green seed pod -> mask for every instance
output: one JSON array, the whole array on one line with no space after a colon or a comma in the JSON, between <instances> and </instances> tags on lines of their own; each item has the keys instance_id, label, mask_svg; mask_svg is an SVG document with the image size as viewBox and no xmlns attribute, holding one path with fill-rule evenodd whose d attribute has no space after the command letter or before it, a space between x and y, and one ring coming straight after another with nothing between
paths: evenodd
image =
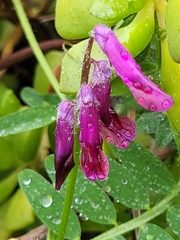
<instances>
[{"instance_id":1,"label":"green seed pod","mask_svg":"<svg viewBox=\"0 0 180 240\"><path fill-rule=\"evenodd\" d=\"M172 58L175 62L180 63L180 1L178 0L168 0L166 11L165 22L166 20L166 27L168 42L169 51Z\"/></svg>"}]
</instances>

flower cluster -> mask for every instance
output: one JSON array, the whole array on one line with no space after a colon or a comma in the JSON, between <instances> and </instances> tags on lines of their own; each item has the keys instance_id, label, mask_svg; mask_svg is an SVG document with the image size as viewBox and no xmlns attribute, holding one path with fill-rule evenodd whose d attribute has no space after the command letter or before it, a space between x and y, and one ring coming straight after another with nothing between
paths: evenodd
<instances>
[{"instance_id":1,"label":"flower cluster","mask_svg":"<svg viewBox=\"0 0 180 240\"><path fill-rule=\"evenodd\" d=\"M108 160L102 149L103 138L108 142L120 148L127 148L131 141L134 140L136 135L136 130L134 122L128 118L117 115L110 105L110 93L111 89L110 80L112 73L108 62L103 60L99 61L91 60L94 67L90 84L82 84L77 96L77 100L72 102L67 100L59 103L57 121L55 136L56 143L55 158L56 182L56 189L60 188L68 174L74 165L73 155L74 127L75 123L74 116L78 114L78 121L80 128L79 141L81 149L81 154L80 165L83 172L89 180L102 180L107 177L109 170L109 165ZM117 39L112 30L104 25L99 25L94 28L93 36L101 48L108 57L111 65L129 88L139 104L148 109L154 111L163 111L167 110L173 105L173 101L171 97L163 92L159 87L141 72L140 68L130 54L125 48Z\"/></svg>"}]
</instances>

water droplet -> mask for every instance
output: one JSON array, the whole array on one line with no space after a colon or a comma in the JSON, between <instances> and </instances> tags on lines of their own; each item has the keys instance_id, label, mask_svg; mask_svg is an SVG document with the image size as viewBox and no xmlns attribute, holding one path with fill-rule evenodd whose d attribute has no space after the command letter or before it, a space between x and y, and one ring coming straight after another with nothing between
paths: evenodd
<instances>
[{"instance_id":1,"label":"water droplet","mask_svg":"<svg viewBox=\"0 0 180 240\"><path fill-rule=\"evenodd\" d=\"M94 127L92 123L88 123L88 129L89 131L93 131L94 129Z\"/></svg>"},{"instance_id":2,"label":"water droplet","mask_svg":"<svg viewBox=\"0 0 180 240\"><path fill-rule=\"evenodd\" d=\"M152 111L156 111L157 109L157 107L153 104L150 105L150 110Z\"/></svg>"},{"instance_id":3,"label":"water droplet","mask_svg":"<svg viewBox=\"0 0 180 240\"><path fill-rule=\"evenodd\" d=\"M127 130L123 133L128 137L132 136L131 135L131 132Z\"/></svg>"},{"instance_id":4,"label":"water droplet","mask_svg":"<svg viewBox=\"0 0 180 240\"><path fill-rule=\"evenodd\" d=\"M142 85L140 82L134 82L133 85L136 89L142 89L143 86Z\"/></svg>"},{"instance_id":5,"label":"water droplet","mask_svg":"<svg viewBox=\"0 0 180 240\"><path fill-rule=\"evenodd\" d=\"M105 190L107 193L111 192L111 186L107 186L106 185Z\"/></svg>"},{"instance_id":6,"label":"water droplet","mask_svg":"<svg viewBox=\"0 0 180 240\"><path fill-rule=\"evenodd\" d=\"M56 217L56 218L53 219L53 223L57 225L59 225L61 221L60 219Z\"/></svg>"},{"instance_id":7,"label":"water droplet","mask_svg":"<svg viewBox=\"0 0 180 240\"><path fill-rule=\"evenodd\" d=\"M104 139L106 139L106 141L111 143L112 139L112 138L108 136Z\"/></svg>"},{"instance_id":8,"label":"water droplet","mask_svg":"<svg viewBox=\"0 0 180 240\"><path fill-rule=\"evenodd\" d=\"M31 182L31 178L26 178L28 179L24 179L22 182L25 186L29 185Z\"/></svg>"},{"instance_id":9,"label":"water droplet","mask_svg":"<svg viewBox=\"0 0 180 240\"><path fill-rule=\"evenodd\" d=\"M52 215L47 215L46 217L47 219L51 219L52 217Z\"/></svg>"},{"instance_id":10,"label":"water droplet","mask_svg":"<svg viewBox=\"0 0 180 240\"><path fill-rule=\"evenodd\" d=\"M95 209L97 209L99 206L99 204L94 202L91 202L91 206Z\"/></svg>"},{"instance_id":11,"label":"water droplet","mask_svg":"<svg viewBox=\"0 0 180 240\"><path fill-rule=\"evenodd\" d=\"M129 59L129 55L127 51L121 51L121 53L120 53L122 58L126 61Z\"/></svg>"},{"instance_id":12,"label":"water droplet","mask_svg":"<svg viewBox=\"0 0 180 240\"><path fill-rule=\"evenodd\" d=\"M141 97L140 96L137 100L138 104L143 105L145 103L145 99L144 99Z\"/></svg>"},{"instance_id":13,"label":"water droplet","mask_svg":"<svg viewBox=\"0 0 180 240\"><path fill-rule=\"evenodd\" d=\"M127 179L122 179L121 182L124 186L125 185L128 183Z\"/></svg>"},{"instance_id":14,"label":"water droplet","mask_svg":"<svg viewBox=\"0 0 180 240\"><path fill-rule=\"evenodd\" d=\"M141 69L140 65L136 64L136 67L135 65L136 69L140 71Z\"/></svg>"},{"instance_id":15,"label":"water droplet","mask_svg":"<svg viewBox=\"0 0 180 240\"><path fill-rule=\"evenodd\" d=\"M53 115L51 118L52 121L55 121L56 119L55 115L54 117Z\"/></svg>"},{"instance_id":16,"label":"water droplet","mask_svg":"<svg viewBox=\"0 0 180 240\"><path fill-rule=\"evenodd\" d=\"M162 105L165 109L169 107L170 105L170 104L169 100L165 100L162 104Z\"/></svg>"},{"instance_id":17,"label":"water droplet","mask_svg":"<svg viewBox=\"0 0 180 240\"><path fill-rule=\"evenodd\" d=\"M41 200L41 202L42 206L46 208L50 206L51 206L52 202L52 198L51 195L44 195Z\"/></svg>"},{"instance_id":18,"label":"water droplet","mask_svg":"<svg viewBox=\"0 0 180 240\"><path fill-rule=\"evenodd\" d=\"M75 198L75 203L79 205L81 205L83 203L83 199L81 198Z\"/></svg>"},{"instance_id":19,"label":"water droplet","mask_svg":"<svg viewBox=\"0 0 180 240\"><path fill-rule=\"evenodd\" d=\"M123 148L127 148L128 144L129 146L129 141L128 140L124 140L121 144L120 147Z\"/></svg>"},{"instance_id":20,"label":"water droplet","mask_svg":"<svg viewBox=\"0 0 180 240\"><path fill-rule=\"evenodd\" d=\"M153 90L150 86L146 86L145 88L144 86L144 92L148 94L151 94Z\"/></svg>"}]
</instances>

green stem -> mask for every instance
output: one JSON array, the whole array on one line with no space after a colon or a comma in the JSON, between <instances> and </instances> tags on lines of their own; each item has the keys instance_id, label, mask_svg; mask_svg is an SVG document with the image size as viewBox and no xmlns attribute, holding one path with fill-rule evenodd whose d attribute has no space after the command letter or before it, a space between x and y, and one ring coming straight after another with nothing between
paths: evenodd
<instances>
[{"instance_id":1,"label":"green stem","mask_svg":"<svg viewBox=\"0 0 180 240\"><path fill-rule=\"evenodd\" d=\"M177 196L177 195L180 191L180 182L179 182L176 187L171 194L168 195L160 202L154 207L138 217L125 223L106 232L96 237L91 239L92 240L105 240L112 239L112 237L118 236L126 233L137 228L153 219L164 212L170 205L173 198Z\"/></svg>"},{"instance_id":2,"label":"green stem","mask_svg":"<svg viewBox=\"0 0 180 240\"><path fill-rule=\"evenodd\" d=\"M75 165L71 172L70 173L68 178L68 182L67 186L65 199L62 216L60 225L58 235L56 240L64 240L64 238L66 231L67 226L70 212L73 198L74 191L77 174L79 163L79 153L80 153L79 149L78 134L75 134L74 139L74 159Z\"/></svg>"},{"instance_id":3,"label":"green stem","mask_svg":"<svg viewBox=\"0 0 180 240\"><path fill-rule=\"evenodd\" d=\"M23 29L25 35L28 42L31 47L34 54L41 67L45 73L50 83L57 94L62 100L66 99L64 94L60 93L59 88L59 84L52 71L44 56L43 52L41 50L33 32L30 24L27 17L21 2L21 0L12 0L13 5L15 9L20 22L21 26Z\"/></svg>"}]
</instances>

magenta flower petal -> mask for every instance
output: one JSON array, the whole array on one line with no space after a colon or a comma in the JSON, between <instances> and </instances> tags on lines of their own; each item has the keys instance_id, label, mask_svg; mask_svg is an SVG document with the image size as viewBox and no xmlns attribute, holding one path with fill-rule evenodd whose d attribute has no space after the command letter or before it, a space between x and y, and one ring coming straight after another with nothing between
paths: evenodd
<instances>
[{"instance_id":1,"label":"magenta flower petal","mask_svg":"<svg viewBox=\"0 0 180 240\"><path fill-rule=\"evenodd\" d=\"M165 111L169 109L174 103L172 97L163 92L155 83L142 73L139 66L125 47L120 43L115 35L112 30L104 25L97 25L94 29L93 35L95 39L103 51L108 57L111 64L115 69L117 74L129 88L137 102L142 106L147 109L153 111Z\"/></svg>"},{"instance_id":2,"label":"magenta flower petal","mask_svg":"<svg viewBox=\"0 0 180 240\"><path fill-rule=\"evenodd\" d=\"M102 121L101 128L101 132L105 140L110 143L114 145L119 148L125 148L129 146L130 142L131 141L135 139L136 135L136 128L134 122L130 119L129 118L120 116L117 114L115 112L111 107L109 111L110 112L111 122L111 123L109 126L105 125Z\"/></svg>"},{"instance_id":3,"label":"magenta flower petal","mask_svg":"<svg viewBox=\"0 0 180 240\"><path fill-rule=\"evenodd\" d=\"M57 114L57 120L55 134L55 141L56 145L55 152L55 160L56 180L56 190L59 190L64 181L74 165L73 154L73 145L74 141L73 137L74 117L73 109L70 101L65 100L59 104Z\"/></svg>"},{"instance_id":4,"label":"magenta flower petal","mask_svg":"<svg viewBox=\"0 0 180 240\"><path fill-rule=\"evenodd\" d=\"M99 116L95 103L95 97L91 86L89 85L82 85L78 95L78 107L80 110L79 114L80 126L80 131L79 140L81 144L81 146L86 147L98 147L100 146L102 141L100 136L99 121Z\"/></svg>"},{"instance_id":5,"label":"magenta flower petal","mask_svg":"<svg viewBox=\"0 0 180 240\"><path fill-rule=\"evenodd\" d=\"M82 85L78 95L79 120L80 122L80 132L79 139L81 150L82 150L80 164L82 170L88 179L93 180L97 179L102 180L107 176L109 170L109 166L108 161L105 155L102 151L102 139L100 134L99 113L96 107L96 99L91 85Z\"/></svg>"},{"instance_id":6,"label":"magenta flower petal","mask_svg":"<svg viewBox=\"0 0 180 240\"><path fill-rule=\"evenodd\" d=\"M108 160L106 156L100 148L90 148L82 147L82 152L80 164L82 170L87 178L92 181L97 180L104 180L107 176L109 172L109 165Z\"/></svg>"},{"instance_id":7,"label":"magenta flower petal","mask_svg":"<svg viewBox=\"0 0 180 240\"><path fill-rule=\"evenodd\" d=\"M111 69L109 68L108 63L107 61L94 61L94 68L92 76L91 85L94 91L96 98L97 99L99 103L96 105L98 105L100 117L101 117L106 120L106 124L110 124L109 106L110 98L110 93L111 89L110 80L112 73Z\"/></svg>"}]
</instances>

